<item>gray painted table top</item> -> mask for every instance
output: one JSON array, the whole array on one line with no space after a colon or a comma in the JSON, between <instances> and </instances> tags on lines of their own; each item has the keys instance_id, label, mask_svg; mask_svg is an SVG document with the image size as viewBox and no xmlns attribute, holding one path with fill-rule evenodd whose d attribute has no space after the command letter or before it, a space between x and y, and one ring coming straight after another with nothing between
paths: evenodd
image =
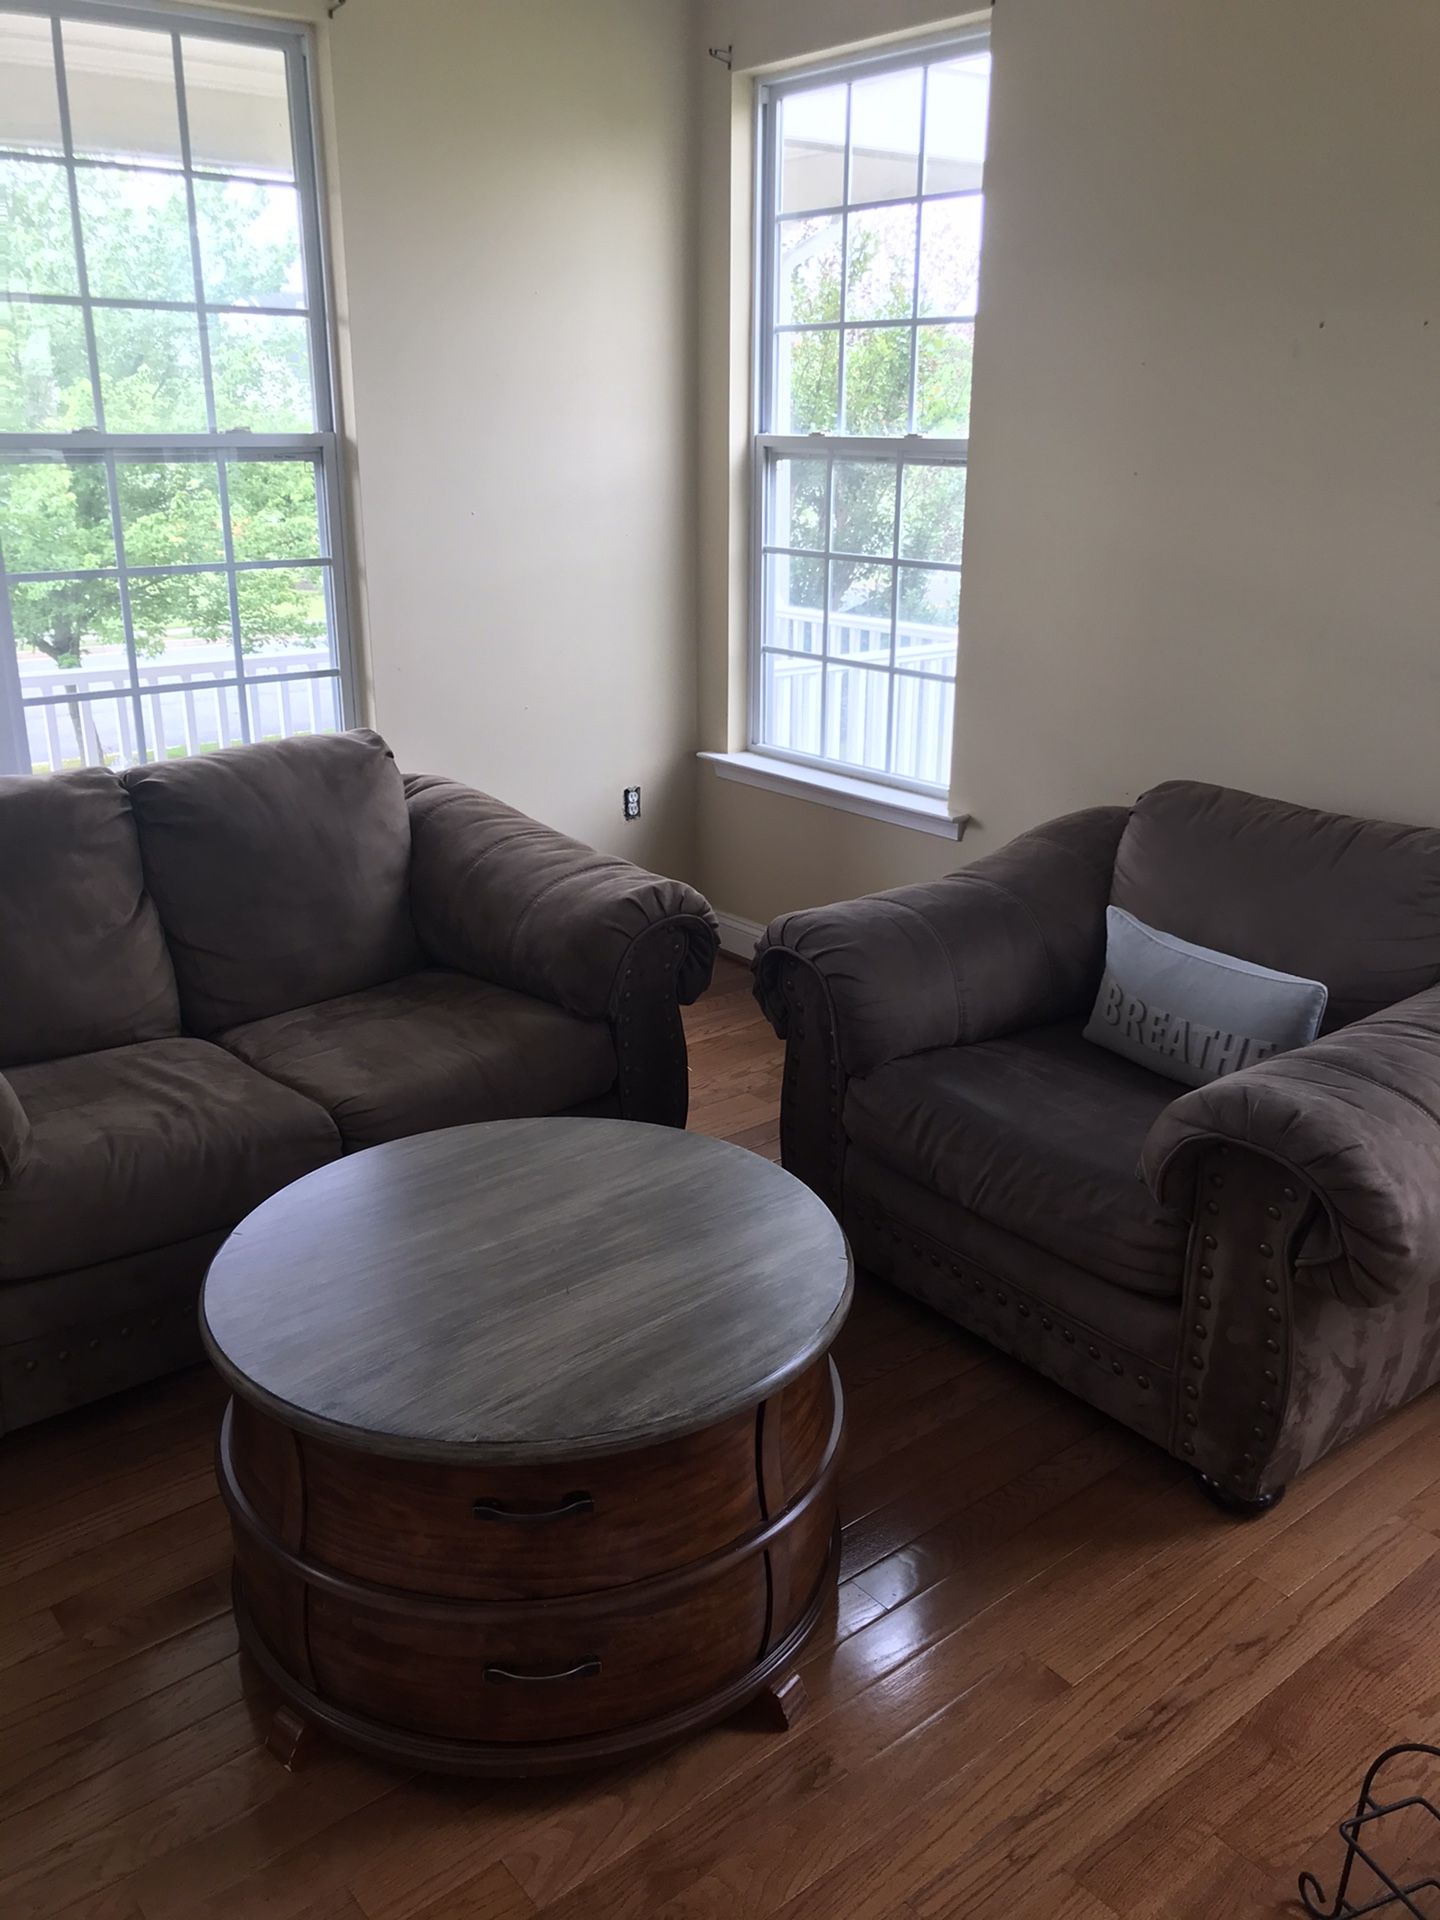
<instances>
[{"instance_id":1,"label":"gray painted table top","mask_svg":"<svg viewBox=\"0 0 1440 1920\"><path fill-rule=\"evenodd\" d=\"M357 1153L307 1175L258 1207L229 1237L212 1262L201 1297L202 1334L215 1365L235 1390L297 1428L372 1452L437 1460L540 1460L621 1451L708 1426L764 1398L825 1351L845 1317L853 1284L847 1243L827 1207L796 1179L757 1155L701 1135L629 1121L548 1117L478 1124L419 1135Z\"/></svg>"}]
</instances>

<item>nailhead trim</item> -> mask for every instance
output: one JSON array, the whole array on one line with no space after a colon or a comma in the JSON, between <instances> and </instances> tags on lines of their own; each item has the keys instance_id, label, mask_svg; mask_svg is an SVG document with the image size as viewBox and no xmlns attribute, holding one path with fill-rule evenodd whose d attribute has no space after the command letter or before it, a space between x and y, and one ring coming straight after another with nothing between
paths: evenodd
<instances>
[{"instance_id":1,"label":"nailhead trim","mask_svg":"<svg viewBox=\"0 0 1440 1920\"><path fill-rule=\"evenodd\" d=\"M966 1272L963 1266L946 1260L944 1256L916 1241L886 1218L883 1206L873 1202L862 1211L867 1223L879 1236L887 1236L895 1247L937 1270L944 1268L957 1280L968 1277L977 1297L983 1298L990 1292L997 1307L1012 1309L1020 1319L1037 1318L1041 1329L1048 1334L1058 1332L1066 1344L1073 1347L1082 1339L1072 1327L1057 1326L1051 1314L1041 1312L1024 1298L1011 1294L1004 1285L988 1286L985 1279ZM1128 1370L1122 1360L1103 1351L1096 1343L1083 1342L1088 1358L1107 1368L1114 1377L1124 1379ZM1148 1375L1138 1374L1133 1377L1142 1390L1149 1391L1153 1383ZM1197 1326L1197 1336L1202 1337L1206 1329Z\"/></svg>"}]
</instances>

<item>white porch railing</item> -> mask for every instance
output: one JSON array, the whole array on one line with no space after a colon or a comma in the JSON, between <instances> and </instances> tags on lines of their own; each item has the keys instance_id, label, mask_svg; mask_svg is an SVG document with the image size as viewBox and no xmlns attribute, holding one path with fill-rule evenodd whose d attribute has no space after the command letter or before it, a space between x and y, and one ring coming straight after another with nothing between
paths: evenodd
<instances>
[{"instance_id":1,"label":"white porch railing","mask_svg":"<svg viewBox=\"0 0 1440 1920\"><path fill-rule=\"evenodd\" d=\"M133 764L139 757L128 667L124 661L65 669L22 656L19 673L32 766L38 773L70 767ZM156 759L197 753L241 743L244 737L240 719L242 689L212 684L234 664L231 657L217 650L194 659L138 662L135 685L142 714L147 758ZM336 680L328 655L313 648L245 658L252 739L334 730L341 724Z\"/></svg>"},{"instance_id":2,"label":"white porch railing","mask_svg":"<svg viewBox=\"0 0 1440 1920\"><path fill-rule=\"evenodd\" d=\"M784 606L775 611L776 644L796 651L766 655L765 719L767 744L797 752L814 754L818 741L821 757L861 769L886 770L888 733L892 727L888 686L894 686L892 774L938 786L949 783L957 635L954 627L900 620L896 628L895 667L906 670L894 678L877 671L831 672L822 710L822 673L818 669L823 639L823 617L819 610ZM831 613L829 623L829 661L889 661L890 625L888 618Z\"/></svg>"}]
</instances>

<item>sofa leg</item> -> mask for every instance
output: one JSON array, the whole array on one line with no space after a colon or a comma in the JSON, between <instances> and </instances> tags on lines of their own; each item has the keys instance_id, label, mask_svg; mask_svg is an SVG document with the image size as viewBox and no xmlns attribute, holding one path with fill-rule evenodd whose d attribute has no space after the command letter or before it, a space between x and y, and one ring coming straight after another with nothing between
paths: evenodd
<instances>
[{"instance_id":1,"label":"sofa leg","mask_svg":"<svg viewBox=\"0 0 1440 1920\"><path fill-rule=\"evenodd\" d=\"M1196 1478L1203 1493L1221 1511L1234 1518L1253 1519L1271 1510L1283 1499L1286 1489L1281 1487L1253 1498L1248 1498L1232 1491L1208 1475L1197 1471Z\"/></svg>"}]
</instances>

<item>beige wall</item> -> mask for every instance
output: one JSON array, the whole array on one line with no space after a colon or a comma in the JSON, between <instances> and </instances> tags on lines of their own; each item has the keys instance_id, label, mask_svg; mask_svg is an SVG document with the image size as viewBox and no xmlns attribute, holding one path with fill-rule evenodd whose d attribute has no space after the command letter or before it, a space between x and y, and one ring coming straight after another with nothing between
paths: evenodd
<instances>
[{"instance_id":1,"label":"beige wall","mask_svg":"<svg viewBox=\"0 0 1440 1920\"><path fill-rule=\"evenodd\" d=\"M1206 777L1323 805L1440 821L1440 202L1440 7L1431 0L1380 0L1358 11L1346 0L1004 1L997 13L984 289L978 346L955 789L984 825L976 850L1060 809L1129 797L1164 776Z\"/></svg>"},{"instance_id":2,"label":"beige wall","mask_svg":"<svg viewBox=\"0 0 1440 1920\"><path fill-rule=\"evenodd\" d=\"M1253 786L1311 802L1440 821L1434 742L1440 713L1440 117L1434 111L1440 20L1435 0L1380 0L1361 14L1337 0L1007 0L997 11L984 285L978 343L953 799L978 820L961 847L724 784L702 769L699 880L726 911L757 920L794 905L943 871L1058 810L1132 796L1156 779L1183 774ZM737 744L738 713L724 695L741 633L724 590L743 569L743 413L727 402L720 363L746 325L720 168L749 79L730 100L703 94L702 575L705 744ZM883 0L709 0L706 40L734 42L737 68L810 54L898 27L936 24L932 7Z\"/></svg>"},{"instance_id":3,"label":"beige wall","mask_svg":"<svg viewBox=\"0 0 1440 1920\"><path fill-rule=\"evenodd\" d=\"M329 145L339 189L350 432L358 479L361 592L375 720L405 765L455 773L601 846L677 871L693 871L695 703L692 221L688 98L694 67L687 8L671 0L350 0L323 34ZM638 781L645 791L642 822L622 823L621 789Z\"/></svg>"}]
</instances>

